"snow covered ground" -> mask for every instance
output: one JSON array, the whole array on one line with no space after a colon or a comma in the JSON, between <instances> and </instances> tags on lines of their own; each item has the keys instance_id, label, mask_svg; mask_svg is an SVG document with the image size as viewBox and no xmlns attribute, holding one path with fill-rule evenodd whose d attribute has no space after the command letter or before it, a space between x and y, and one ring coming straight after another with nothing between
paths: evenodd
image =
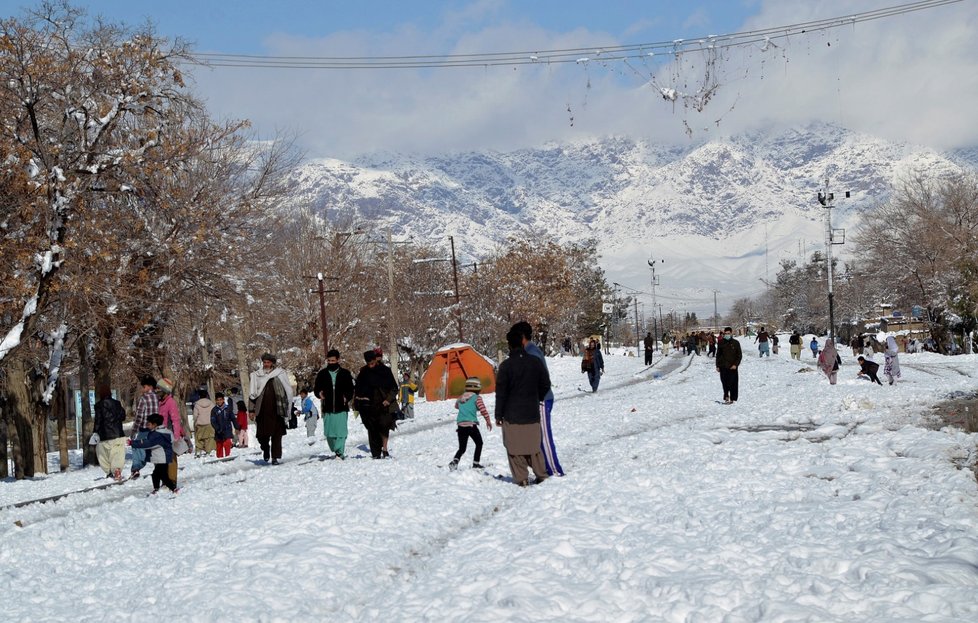
<instances>
[{"instance_id":1,"label":"snow covered ground","mask_svg":"<svg viewBox=\"0 0 978 623\"><path fill-rule=\"evenodd\" d=\"M0 606L5 621L120 620L163 621L512 621L978 621L978 490L973 472L977 436L929 426L929 404L976 389L978 356L902 355L904 379L891 388L853 379L857 368L845 348L839 385L831 386L814 368L810 354L799 364L783 353L762 361L746 339L737 405L717 404L722 395L712 359L674 354L645 371L637 358L611 354L599 393L587 394L577 358L550 360L557 396L553 421L559 456L568 476L524 489L490 475L509 474L499 432L484 433L489 476L470 467L472 448L454 474L444 467L456 449L451 403L417 404L418 418L392 434L390 461L370 461L361 424L351 419L350 460L309 460L327 451L321 438L310 448L301 428L286 437L285 464L274 468L254 464L252 454L222 464L184 458L180 493L148 497L148 478L50 503L10 508L16 502L93 485L102 472L92 467L29 481L0 482Z\"/></svg>"}]
</instances>

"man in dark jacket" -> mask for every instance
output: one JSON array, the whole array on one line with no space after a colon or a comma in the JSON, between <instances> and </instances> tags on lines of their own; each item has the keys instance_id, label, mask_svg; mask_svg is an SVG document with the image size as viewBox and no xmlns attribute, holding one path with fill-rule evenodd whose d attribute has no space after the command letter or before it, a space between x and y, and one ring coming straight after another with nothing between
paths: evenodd
<instances>
[{"instance_id":1,"label":"man in dark jacket","mask_svg":"<svg viewBox=\"0 0 978 623\"><path fill-rule=\"evenodd\" d=\"M648 332L644 339L644 361L646 366L651 366L654 352L655 341L650 332Z\"/></svg>"},{"instance_id":2,"label":"man in dark jacket","mask_svg":"<svg viewBox=\"0 0 978 623\"><path fill-rule=\"evenodd\" d=\"M365 351L364 356L366 365L362 367L356 379L355 396L354 400L362 422L368 433L369 444L372 457L376 459L389 457L388 447L389 433L396 428L392 405L396 403L399 387L390 369L381 362L375 351Z\"/></svg>"},{"instance_id":3,"label":"man in dark jacket","mask_svg":"<svg viewBox=\"0 0 978 623\"><path fill-rule=\"evenodd\" d=\"M867 376L872 382L882 385L878 375L879 364L871 360L867 360L864 356L859 356L857 360L860 366L860 370L857 374L857 378L863 375Z\"/></svg>"},{"instance_id":4,"label":"man in dark jacket","mask_svg":"<svg viewBox=\"0 0 978 623\"><path fill-rule=\"evenodd\" d=\"M327 355L327 366L316 375L313 394L321 400L321 412L323 419L323 430L330 450L340 459L345 459L345 445L348 434L348 415L351 402L354 398L354 381L351 372L340 365L340 352L332 348Z\"/></svg>"},{"instance_id":5,"label":"man in dark jacket","mask_svg":"<svg viewBox=\"0 0 978 623\"><path fill-rule=\"evenodd\" d=\"M512 328L506 337L510 351L508 359L502 362L497 373L495 415L496 423L502 431L504 444L506 448L513 481L521 486L528 485L528 466L533 470L537 484L547 478L547 472L541 449L540 403L550 391L551 383L546 366L536 357L527 353L523 346L522 334Z\"/></svg>"},{"instance_id":6,"label":"man in dark jacket","mask_svg":"<svg viewBox=\"0 0 978 623\"><path fill-rule=\"evenodd\" d=\"M742 351L739 342L733 338L731 327L725 327L722 339L718 343L716 358L716 367L719 372L724 394L724 404L731 404L737 401L738 397L739 374L738 368L742 360Z\"/></svg>"},{"instance_id":7,"label":"man in dark jacket","mask_svg":"<svg viewBox=\"0 0 978 623\"><path fill-rule=\"evenodd\" d=\"M123 431L123 422L126 416L125 411L120 402L112 397L109 386L103 386L98 389L100 399L95 405L94 432L99 438L96 447L96 455L100 465L107 476L114 478L117 482L122 480L121 471L124 465L126 452L126 441Z\"/></svg>"}]
</instances>

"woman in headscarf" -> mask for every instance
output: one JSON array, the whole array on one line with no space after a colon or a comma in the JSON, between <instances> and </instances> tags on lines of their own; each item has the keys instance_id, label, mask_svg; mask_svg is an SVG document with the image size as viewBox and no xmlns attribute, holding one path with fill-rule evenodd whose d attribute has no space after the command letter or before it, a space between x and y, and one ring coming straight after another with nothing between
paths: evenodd
<instances>
[{"instance_id":1,"label":"woman in headscarf","mask_svg":"<svg viewBox=\"0 0 978 623\"><path fill-rule=\"evenodd\" d=\"M893 385L896 379L901 377L900 366L898 356L898 347L895 339L893 335L889 335L885 332L880 332L877 336L877 341L883 345L884 361L884 373L888 380L889 385Z\"/></svg>"},{"instance_id":2,"label":"woman in headscarf","mask_svg":"<svg viewBox=\"0 0 978 623\"><path fill-rule=\"evenodd\" d=\"M841 358L838 354L834 344L834 340L830 338L826 340L823 348L818 356L818 366L827 377L831 385L835 385L837 381L837 375L841 362Z\"/></svg>"}]
</instances>

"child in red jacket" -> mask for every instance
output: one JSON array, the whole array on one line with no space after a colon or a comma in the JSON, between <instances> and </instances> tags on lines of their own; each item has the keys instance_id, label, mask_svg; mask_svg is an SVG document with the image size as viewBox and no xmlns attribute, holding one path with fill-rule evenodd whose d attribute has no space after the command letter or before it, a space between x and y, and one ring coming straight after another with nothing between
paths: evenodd
<instances>
[{"instance_id":1,"label":"child in red jacket","mask_svg":"<svg viewBox=\"0 0 978 623\"><path fill-rule=\"evenodd\" d=\"M245 403L244 401L237 401L237 423L238 433L237 447L248 447L248 415Z\"/></svg>"}]
</instances>

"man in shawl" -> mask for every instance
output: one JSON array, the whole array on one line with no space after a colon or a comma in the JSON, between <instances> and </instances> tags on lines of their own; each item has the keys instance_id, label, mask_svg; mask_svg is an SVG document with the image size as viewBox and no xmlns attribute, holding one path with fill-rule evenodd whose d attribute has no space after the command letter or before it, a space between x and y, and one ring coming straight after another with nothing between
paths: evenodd
<instances>
[{"instance_id":1,"label":"man in shawl","mask_svg":"<svg viewBox=\"0 0 978 623\"><path fill-rule=\"evenodd\" d=\"M383 364L375 350L364 352L365 365L360 370L356 379L355 396L354 400L362 422L367 431L371 454L373 459L389 458L388 445L389 433L396 428L392 405L396 404L399 387L390 368Z\"/></svg>"},{"instance_id":2,"label":"man in shawl","mask_svg":"<svg viewBox=\"0 0 978 623\"><path fill-rule=\"evenodd\" d=\"M282 457L282 438L286 433L294 393L287 372L283 369L275 366L277 358L268 352L261 356L262 368L251 373L250 378L250 394L251 408L256 424L256 436L263 452L263 458L267 463L271 455L271 463L276 466Z\"/></svg>"}]
</instances>

